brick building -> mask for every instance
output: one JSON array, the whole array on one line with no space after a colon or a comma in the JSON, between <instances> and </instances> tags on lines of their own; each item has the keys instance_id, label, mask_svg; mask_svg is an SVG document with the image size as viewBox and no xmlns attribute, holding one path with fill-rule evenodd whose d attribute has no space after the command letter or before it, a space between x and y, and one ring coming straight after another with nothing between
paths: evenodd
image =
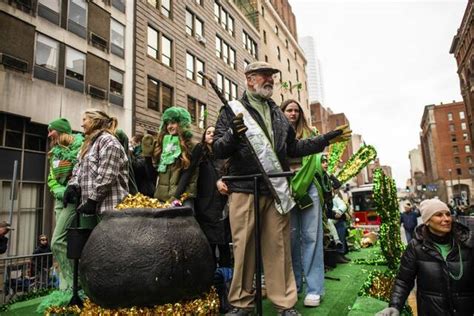
<instances>
[{"instance_id":1,"label":"brick building","mask_svg":"<svg viewBox=\"0 0 474 316\"><path fill-rule=\"evenodd\" d=\"M452 102L452 103L436 105L429 105L425 107L421 123L421 144L427 189L432 192L443 200L448 202L455 198L463 198L468 203L474 193L473 182L474 169L472 157L472 143L469 134L464 102Z\"/></svg>"},{"instance_id":2,"label":"brick building","mask_svg":"<svg viewBox=\"0 0 474 316\"><path fill-rule=\"evenodd\" d=\"M471 137L471 146L474 146L474 142L472 138L474 134L474 51L474 0L469 0L460 26L452 42L450 53L453 54L456 60L458 68L457 74L459 75L461 92L464 102L466 108L467 120Z\"/></svg>"},{"instance_id":3,"label":"brick building","mask_svg":"<svg viewBox=\"0 0 474 316\"><path fill-rule=\"evenodd\" d=\"M14 160L18 161L18 194L13 209L12 225L15 229L11 234L10 255L31 254L36 245L37 237L41 232L51 236L53 223L52 200L45 182L48 168L46 156L47 148L47 123L59 117L69 118L74 130L80 130L82 112L88 108L99 108L118 118L119 124L127 133L131 131L132 78L133 38L133 1L117 0L92 1L80 0L56 1L34 0L14 1L0 0L0 196L5 199L0 201L0 220L9 219L9 198Z\"/></svg>"}]
</instances>

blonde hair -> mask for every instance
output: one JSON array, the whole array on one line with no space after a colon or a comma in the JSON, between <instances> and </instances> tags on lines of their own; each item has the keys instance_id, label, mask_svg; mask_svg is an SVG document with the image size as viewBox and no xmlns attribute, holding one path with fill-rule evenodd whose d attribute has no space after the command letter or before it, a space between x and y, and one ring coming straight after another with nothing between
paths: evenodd
<instances>
[{"instance_id":1,"label":"blonde hair","mask_svg":"<svg viewBox=\"0 0 474 316\"><path fill-rule=\"evenodd\" d=\"M112 134L110 135L115 135L118 123L117 118L111 117L103 111L96 109L89 109L84 112L85 116L89 118L92 122L91 126L92 132L86 135L84 142L81 148L80 155L81 159L88 152L93 142L102 132L106 132Z\"/></svg>"},{"instance_id":2,"label":"blonde hair","mask_svg":"<svg viewBox=\"0 0 474 316\"><path fill-rule=\"evenodd\" d=\"M74 139L74 136L70 134L64 133L60 133L58 139L51 143L51 149L48 153L48 157L52 155L52 150L55 146L59 146L65 148L69 147L69 145L73 143Z\"/></svg>"},{"instance_id":3,"label":"blonde hair","mask_svg":"<svg viewBox=\"0 0 474 316\"><path fill-rule=\"evenodd\" d=\"M186 138L183 133L179 125L177 128L179 140L180 147L182 152L179 158L179 169L187 169L190 165L191 149L192 145L191 138ZM163 128L161 132L158 135L156 141L156 146L154 150L153 157L156 162L159 162L161 157L164 136L168 134L167 129Z\"/></svg>"}]
</instances>

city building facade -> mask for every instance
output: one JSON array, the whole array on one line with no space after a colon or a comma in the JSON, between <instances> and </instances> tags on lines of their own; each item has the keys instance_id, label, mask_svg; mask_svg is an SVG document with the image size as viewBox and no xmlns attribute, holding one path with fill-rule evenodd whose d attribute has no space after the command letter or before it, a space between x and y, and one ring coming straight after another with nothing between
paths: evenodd
<instances>
[{"instance_id":1,"label":"city building facade","mask_svg":"<svg viewBox=\"0 0 474 316\"><path fill-rule=\"evenodd\" d=\"M458 68L457 72L460 80L460 87L466 110L467 118L467 122L469 126L469 131L471 138L471 146L474 146L474 141L472 137L474 134L474 55L474 0L469 0L460 26L451 44L450 53L453 54L456 60Z\"/></svg>"},{"instance_id":2,"label":"city building facade","mask_svg":"<svg viewBox=\"0 0 474 316\"><path fill-rule=\"evenodd\" d=\"M452 103L435 105L427 105L425 107L420 126L422 130L420 138L423 160L424 169L426 178L425 188L427 192L431 192L430 195L437 196L447 202L458 201L468 204L474 191L473 182L474 168L472 154L472 146L464 103L452 101Z\"/></svg>"},{"instance_id":3,"label":"city building facade","mask_svg":"<svg viewBox=\"0 0 474 316\"><path fill-rule=\"evenodd\" d=\"M306 68L307 72L308 92L308 96L310 104L318 102L325 105L324 94L324 86L322 68L321 63L318 57L317 50L314 38L311 36L303 36L305 37L300 37L299 42L305 54L307 61L307 66Z\"/></svg>"},{"instance_id":4,"label":"city building facade","mask_svg":"<svg viewBox=\"0 0 474 316\"><path fill-rule=\"evenodd\" d=\"M0 5L0 183L1 200L0 219L9 221L12 210L12 225L15 229L11 234L10 255L31 253L40 233L51 235L53 222L52 201L45 182L48 168L47 153L47 123L59 117L68 118L74 130L80 131L82 112L88 108L98 108L118 118L120 127L127 132L131 132L133 45L133 1L117 0L96 1L76 0L53 1L39 0L11 1L1 0ZM14 161L18 161L17 188L13 203L9 201Z\"/></svg>"}]
</instances>

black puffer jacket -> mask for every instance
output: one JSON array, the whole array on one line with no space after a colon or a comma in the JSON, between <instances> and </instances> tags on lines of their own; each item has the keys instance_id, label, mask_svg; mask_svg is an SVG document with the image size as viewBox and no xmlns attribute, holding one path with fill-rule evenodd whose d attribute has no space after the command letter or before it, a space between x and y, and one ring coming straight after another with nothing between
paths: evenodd
<instances>
[{"instance_id":1,"label":"black puffer jacket","mask_svg":"<svg viewBox=\"0 0 474 316\"><path fill-rule=\"evenodd\" d=\"M453 223L452 236L452 248L445 262L430 238L425 225L418 226L415 231L415 237L409 244L402 257L400 268L393 288L390 306L401 310L414 284L415 278L417 282L417 303L418 315L452 315L461 316L474 315L474 273L473 240L472 235L468 228L458 223ZM463 274L460 280L455 280L452 276L459 277L461 269ZM462 269L461 266L459 252L462 259Z\"/></svg>"},{"instance_id":2,"label":"black puffer jacket","mask_svg":"<svg viewBox=\"0 0 474 316\"><path fill-rule=\"evenodd\" d=\"M217 159L225 159L229 158L229 168L228 175L246 175L259 173L258 167L255 163L250 151L245 144L232 134L232 120L234 116L230 107L224 106L221 109L216 125L213 147L213 151ZM271 113L273 134L275 143L274 150L277 155L284 171L289 171L289 163L286 157L299 157L323 151L329 143L324 136L319 136L302 140L296 139L294 130L285 116L278 106L271 100L267 101ZM230 192L240 192L253 193L253 180L228 183ZM251 106L245 93L241 100L243 105L260 126L265 126L263 120L258 112ZM264 194L268 194L268 190L264 184L260 180L260 192Z\"/></svg>"}]
</instances>

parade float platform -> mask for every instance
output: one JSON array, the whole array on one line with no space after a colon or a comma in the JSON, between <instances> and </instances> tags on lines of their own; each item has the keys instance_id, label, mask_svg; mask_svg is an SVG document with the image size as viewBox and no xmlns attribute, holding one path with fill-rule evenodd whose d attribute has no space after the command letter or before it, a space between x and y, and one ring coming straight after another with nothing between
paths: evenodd
<instances>
[{"instance_id":1,"label":"parade float platform","mask_svg":"<svg viewBox=\"0 0 474 316\"><path fill-rule=\"evenodd\" d=\"M354 316L371 315L387 306L387 303L370 297L359 296L359 292L367 278L369 272L376 270L385 271L387 268L383 266L360 264L352 263L357 259L375 259L380 253L378 246L348 253L348 255L353 261L347 264L340 264L325 275L332 278L339 278L340 281L329 279L325 281L326 294L319 307L315 308L304 308L303 303L304 295L300 295L298 303L296 307L303 315L347 315ZM31 300L16 303L10 306L8 311L0 313L2 315L9 316L40 315L34 312L43 298L39 297ZM276 311L268 300L264 300L263 305L264 315L277 315Z\"/></svg>"}]
</instances>

